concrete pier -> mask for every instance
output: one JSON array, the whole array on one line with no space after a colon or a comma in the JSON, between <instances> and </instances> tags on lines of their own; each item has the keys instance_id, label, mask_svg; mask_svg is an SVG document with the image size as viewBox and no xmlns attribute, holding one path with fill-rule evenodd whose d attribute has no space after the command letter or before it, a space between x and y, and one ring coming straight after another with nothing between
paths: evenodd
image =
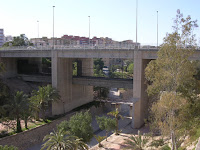
<instances>
[{"instance_id":1,"label":"concrete pier","mask_svg":"<svg viewBox=\"0 0 200 150\"><path fill-rule=\"evenodd\" d=\"M133 102L132 127L135 128L139 128L144 124L144 120L147 116L148 110L148 96L146 91L147 87L147 86L145 83L145 69L150 60L148 59L142 59L142 52L140 51L134 51L134 76L133 93Z\"/></svg>"},{"instance_id":2,"label":"concrete pier","mask_svg":"<svg viewBox=\"0 0 200 150\"><path fill-rule=\"evenodd\" d=\"M57 115L65 113L75 108L84 104L92 101L93 99L93 87L89 86L77 85L73 85L72 82L72 76L73 72L72 65L74 59L72 58L61 58L57 57L57 52L55 51L53 52L52 53L52 86L56 88L58 90L61 97L61 100L52 104L52 115ZM82 75L92 76L93 74L93 60L91 59L80 59L82 62Z\"/></svg>"}]
</instances>

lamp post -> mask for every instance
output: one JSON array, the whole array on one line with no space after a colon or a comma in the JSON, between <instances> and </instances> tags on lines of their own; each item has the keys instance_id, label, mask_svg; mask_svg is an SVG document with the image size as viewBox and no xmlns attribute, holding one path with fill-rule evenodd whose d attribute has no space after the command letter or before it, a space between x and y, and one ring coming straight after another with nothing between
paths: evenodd
<instances>
[{"instance_id":1,"label":"lamp post","mask_svg":"<svg viewBox=\"0 0 200 150\"><path fill-rule=\"evenodd\" d=\"M89 20L89 46L90 44L90 16L88 16Z\"/></svg>"},{"instance_id":2,"label":"lamp post","mask_svg":"<svg viewBox=\"0 0 200 150\"><path fill-rule=\"evenodd\" d=\"M37 21L38 25L38 39L39 37L39 21Z\"/></svg>"},{"instance_id":3,"label":"lamp post","mask_svg":"<svg viewBox=\"0 0 200 150\"><path fill-rule=\"evenodd\" d=\"M137 38L137 23L138 11L138 0L136 0L136 46L138 51Z\"/></svg>"},{"instance_id":4,"label":"lamp post","mask_svg":"<svg viewBox=\"0 0 200 150\"><path fill-rule=\"evenodd\" d=\"M158 48L158 10L157 12L157 50Z\"/></svg>"},{"instance_id":5,"label":"lamp post","mask_svg":"<svg viewBox=\"0 0 200 150\"><path fill-rule=\"evenodd\" d=\"M54 48L54 10L55 6L53 6L53 50Z\"/></svg>"}]
</instances>

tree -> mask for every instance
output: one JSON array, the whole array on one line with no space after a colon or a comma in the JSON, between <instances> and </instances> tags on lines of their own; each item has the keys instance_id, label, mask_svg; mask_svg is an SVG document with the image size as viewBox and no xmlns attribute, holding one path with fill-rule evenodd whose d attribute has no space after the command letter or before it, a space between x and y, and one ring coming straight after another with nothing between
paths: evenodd
<instances>
[{"instance_id":1,"label":"tree","mask_svg":"<svg viewBox=\"0 0 200 150\"><path fill-rule=\"evenodd\" d=\"M10 46L10 42L12 46L25 46L34 45L31 43L30 42L28 39L25 35L26 34L20 34L20 36L15 37L14 36L13 41L4 43L4 45L2 46L6 47Z\"/></svg>"},{"instance_id":2,"label":"tree","mask_svg":"<svg viewBox=\"0 0 200 150\"><path fill-rule=\"evenodd\" d=\"M109 118L105 116L99 117L97 115L96 119L97 123L98 123L99 127L101 130L105 130L106 132L106 142L107 140L109 130L110 131L114 131L116 128L116 124L115 119Z\"/></svg>"},{"instance_id":3,"label":"tree","mask_svg":"<svg viewBox=\"0 0 200 150\"><path fill-rule=\"evenodd\" d=\"M97 91L97 97L102 98L107 98L109 93L109 88L103 87L95 87L93 88L96 93Z\"/></svg>"},{"instance_id":4,"label":"tree","mask_svg":"<svg viewBox=\"0 0 200 150\"><path fill-rule=\"evenodd\" d=\"M102 147L104 146L100 143L107 137L105 136L100 136L94 135L94 136L98 143L98 147Z\"/></svg>"},{"instance_id":5,"label":"tree","mask_svg":"<svg viewBox=\"0 0 200 150\"><path fill-rule=\"evenodd\" d=\"M194 76L196 73L194 62L189 60L189 58L193 53L195 47L195 43L194 36L192 33L193 28L197 27L196 21L191 21L191 17L184 18L179 9L177 12L176 18L174 21L175 25L173 34L169 34L164 38L164 42L161 47L157 54L158 58L155 60L150 62L145 70L146 78L150 83L147 89L148 95L156 95L157 101L154 101L151 111L152 117L152 122L160 129L162 134L166 135L171 137L172 150L179 148L177 143L182 130L180 128L183 123L179 118L184 114L182 109L183 104L187 105L192 101L197 98L198 90L196 90L196 82Z\"/></svg>"},{"instance_id":6,"label":"tree","mask_svg":"<svg viewBox=\"0 0 200 150\"><path fill-rule=\"evenodd\" d=\"M33 91L32 95L34 95L30 98L31 100L31 101L33 109L35 109L36 113L37 119L39 118L39 112L42 111L42 118L45 122L46 119L45 114L46 109L49 107L49 103L55 101L59 100L60 99L60 95L59 95L57 90L50 85L46 85L48 86L39 86L39 90L37 91Z\"/></svg>"},{"instance_id":7,"label":"tree","mask_svg":"<svg viewBox=\"0 0 200 150\"><path fill-rule=\"evenodd\" d=\"M104 77L106 75L103 73L104 61L103 63L102 58L97 58L99 59L94 59L94 76L100 77Z\"/></svg>"},{"instance_id":8,"label":"tree","mask_svg":"<svg viewBox=\"0 0 200 150\"><path fill-rule=\"evenodd\" d=\"M28 98L23 108L22 113L22 117L24 121L25 124L25 128L28 129L28 119L32 114L31 106L30 101L30 99Z\"/></svg>"},{"instance_id":9,"label":"tree","mask_svg":"<svg viewBox=\"0 0 200 150\"><path fill-rule=\"evenodd\" d=\"M110 115L114 117L115 119L115 128L116 126L115 131L115 135L119 135L120 131L119 132L118 121L120 118L123 118L122 115L119 114L118 108L115 109L115 110L108 113L108 115Z\"/></svg>"},{"instance_id":10,"label":"tree","mask_svg":"<svg viewBox=\"0 0 200 150\"><path fill-rule=\"evenodd\" d=\"M60 130L51 132L50 134L45 136L43 140L45 143L43 145L41 150L47 149L50 150L56 150L54 149L61 150L79 150L77 149L83 150L87 150L88 148L88 147L82 140L75 136L70 135L70 133L62 129Z\"/></svg>"},{"instance_id":11,"label":"tree","mask_svg":"<svg viewBox=\"0 0 200 150\"><path fill-rule=\"evenodd\" d=\"M74 138L72 142L73 148L72 150L87 150L90 148L86 145L88 144L86 144L81 140L83 139L79 139L77 136L76 138Z\"/></svg>"},{"instance_id":12,"label":"tree","mask_svg":"<svg viewBox=\"0 0 200 150\"><path fill-rule=\"evenodd\" d=\"M77 113L71 117L68 123L69 126L69 130L71 134L80 138L83 139L83 142L89 142L93 136L93 129L91 125L92 119L92 118L88 111L84 112L83 114L83 112Z\"/></svg>"},{"instance_id":13,"label":"tree","mask_svg":"<svg viewBox=\"0 0 200 150\"><path fill-rule=\"evenodd\" d=\"M130 63L127 68L127 70L129 74L133 74L133 72L134 64L132 63Z\"/></svg>"},{"instance_id":14,"label":"tree","mask_svg":"<svg viewBox=\"0 0 200 150\"><path fill-rule=\"evenodd\" d=\"M5 85L2 81L1 83L1 78L0 81L0 88L1 86L0 91L0 118L2 119L6 117L8 117L10 104L11 99L12 99L10 90L7 85Z\"/></svg>"},{"instance_id":15,"label":"tree","mask_svg":"<svg viewBox=\"0 0 200 150\"><path fill-rule=\"evenodd\" d=\"M28 101L28 97L27 95L22 92L24 91L17 91L14 97L12 102L10 104L10 117L14 117L12 118L16 119L17 124L16 127L16 131L18 132L22 132L21 124L20 121L22 117L23 113L23 110L26 106L28 102L27 99Z\"/></svg>"}]
</instances>

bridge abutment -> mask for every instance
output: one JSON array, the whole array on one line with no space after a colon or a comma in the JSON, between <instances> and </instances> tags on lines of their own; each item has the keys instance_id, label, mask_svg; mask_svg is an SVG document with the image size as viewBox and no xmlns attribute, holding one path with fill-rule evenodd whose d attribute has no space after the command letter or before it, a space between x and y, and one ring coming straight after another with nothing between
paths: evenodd
<instances>
[{"instance_id":1,"label":"bridge abutment","mask_svg":"<svg viewBox=\"0 0 200 150\"><path fill-rule=\"evenodd\" d=\"M145 69L150 60L146 59L142 59L142 52L140 51L135 51L134 54L134 74L133 79L134 77L133 92L133 106L132 123L132 127L135 128L139 128L144 124L144 120L147 116L148 112L148 96L146 91L147 87L146 83L145 82Z\"/></svg>"}]
</instances>

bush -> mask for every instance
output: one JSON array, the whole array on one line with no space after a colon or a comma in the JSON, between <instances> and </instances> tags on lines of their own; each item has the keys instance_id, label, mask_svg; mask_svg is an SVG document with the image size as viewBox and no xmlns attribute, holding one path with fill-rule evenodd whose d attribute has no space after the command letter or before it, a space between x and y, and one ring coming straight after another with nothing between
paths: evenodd
<instances>
[{"instance_id":1,"label":"bush","mask_svg":"<svg viewBox=\"0 0 200 150\"><path fill-rule=\"evenodd\" d=\"M84 114L83 112L77 113L71 117L68 123L69 126L69 130L71 134L78 137L83 139L83 142L87 142L86 143L90 141L93 136L93 129L91 125L92 120L91 113L90 115L88 111L87 110Z\"/></svg>"},{"instance_id":2,"label":"bush","mask_svg":"<svg viewBox=\"0 0 200 150\"><path fill-rule=\"evenodd\" d=\"M150 146L153 147L159 148L157 147L162 146L164 145L164 143L163 139L158 139L160 140L156 140L152 141Z\"/></svg>"},{"instance_id":3,"label":"bush","mask_svg":"<svg viewBox=\"0 0 200 150\"><path fill-rule=\"evenodd\" d=\"M171 150L171 149L167 144L165 145L160 149L163 150Z\"/></svg>"},{"instance_id":4,"label":"bush","mask_svg":"<svg viewBox=\"0 0 200 150\"><path fill-rule=\"evenodd\" d=\"M66 131L69 130L69 123L66 121L62 121L61 123L57 125L57 130L62 130Z\"/></svg>"},{"instance_id":5,"label":"bush","mask_svg":"<svg viewBox=\"0 0 200 150\"><path fill-rule=\"evenodd\" d=\"M18 150L18 148L14 146L10 146L6 145L4 146L0 145L0 150Z\"/></svg>"},{"instance_id":6,"label":"bush","mask_svg":"<svg viewBox=\"0 0 200 150\"><path fill-rule=\"evenodd\" d=\"M105 116L100 117L96 116L96 120L101 130L105 130L106 132L106 142L107 140L109 130L110 131L114 131L116 129L116 125L115 120L114 118L110 118Z\"/></svg>"}]
</instances>

